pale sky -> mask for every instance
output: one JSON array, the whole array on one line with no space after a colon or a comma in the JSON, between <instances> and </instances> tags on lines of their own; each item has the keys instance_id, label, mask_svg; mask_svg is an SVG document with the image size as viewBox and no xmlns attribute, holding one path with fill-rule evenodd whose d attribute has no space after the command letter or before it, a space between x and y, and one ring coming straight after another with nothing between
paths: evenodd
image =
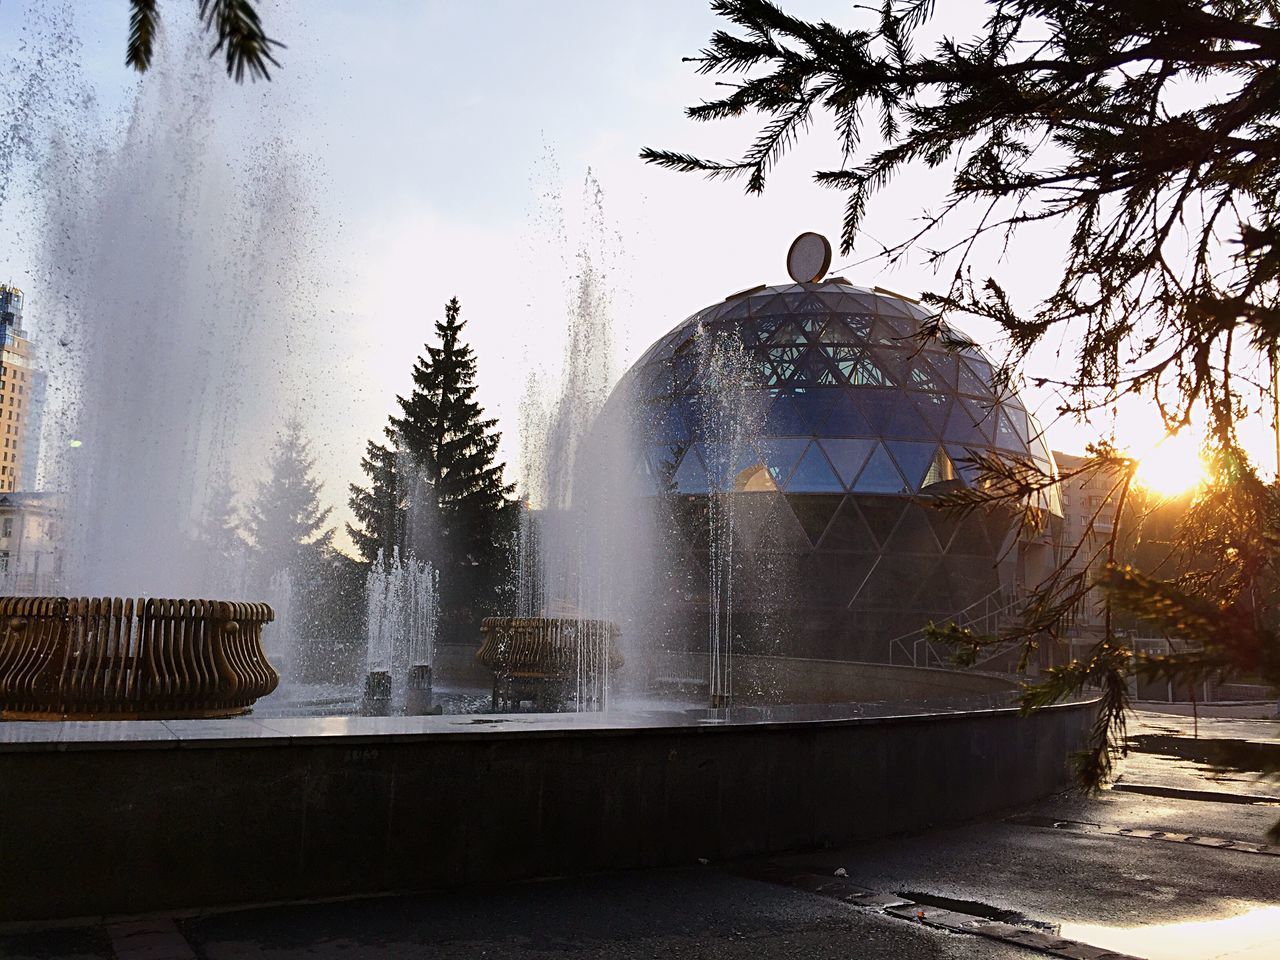
<instances>
[{"instance_id":1,"label":"pale sky","mask_svg":"<svg viewBox=\"0 0 1280 960\"><path fill-rule=\"evenodd\" d=\"M398 392L408 390L410 364L449 297L459 296L479 362L480 400L504 429L503 457L515 468L518 405L530 370L554 384L564 345L564 308L579 238L582 184L589 168L603 186L605 215L621 250L610 269L619 372L681 318L745 286L786 281L784 255L794 235L812 229L838 239L843 196L810 183L813 169L839 165L826 121L776 171L764 197L746 197L737 183L710 182L645 166L636 157L642 145L669 147L726 159L739 155L756 123L692 124L682 109L718 91L679 58L694 54L722 24L702 0L648 0L644 2L463 0L260 0L266 29L287 43L274 81L234 89L240 114L276 127L307 160L322 225L315 240L316 265L331 281L347 336L342 379L327 390L327 407L312 418L334 519L346 519L346 483L363 479L357 466L365 440L378 434ZM75 6L86 72L106 108L124 109L139 81L123 64L128 12L125 0L80 0ZM1025 307L1052 287L1059 253L1054 236L1029 234L1002 258L998 247L976 251L975 274L995 274ZM904 178L874 204L865 231L884 242L899 239L945 184L945 172ZM855 283L878 284L910 295L945 285L916 260L889 273L877 263L838 271ZM31 252L0 237L0 276L27 288L30 323L37 328L41 291L26 274ZM1048 429L1051 447L1077 452L1104 428L1058 423ZM851 3L786 0L789 11L851 23ZM14 36L36 0L0 0L0 36ZM964 32L978 4L967 0L945 4L937 28ZM549 229L543 192L563 193L568 236ZM1122 412L1122 429L1150 432L1152 415L1140 405ZM1054 398L1030 389L1024 399L1044 420L1053 421ZM1061 372L1051 345L1034 357L1030 375ZM961 325L982 343L993 333L971 322ZM195 0L162 0L161 14L170 13Z\"/></svg>"}]
</instances>

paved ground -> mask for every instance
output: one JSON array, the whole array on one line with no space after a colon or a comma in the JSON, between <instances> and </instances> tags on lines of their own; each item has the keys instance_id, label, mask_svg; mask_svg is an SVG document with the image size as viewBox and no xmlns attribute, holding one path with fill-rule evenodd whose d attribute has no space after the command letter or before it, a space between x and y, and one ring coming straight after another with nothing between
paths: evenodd
<instances>
[{"instance_id":1,"label":"paved ground","mask_svg":"<svg viewBox=\"0 0 1280 960\"><path fill-rule=\"evenodd\" d=\"M1276 960L1280 955L1280 857L1255 850L1280 814L1280 784L1246 777L1214 778L1203 762L1226 753L1273 760L1280 754L1280 724L1262 720L1200 720L1198 740L1191 740L1192 719L1147 713L1131 730L1137 750L1125 761L1117 787L1092 800L1065 794L1001 819L776 860L591 877L443 894L273 908L115 925L0 934L0 958L7 960L243 960L453 958L516 960L666 957L717 960L721 958L1031 958L1056 948L1058 956L1101 957L1107 949L1152 960L1223 957L1233 960ZM1038 940L1039 950L981 936L933 928L931 922ZM885 913L884 904L909 899L902 919ZM1242 849L1222 848L1223 840L1240 840Z\"/></svg>"}]
</instances>

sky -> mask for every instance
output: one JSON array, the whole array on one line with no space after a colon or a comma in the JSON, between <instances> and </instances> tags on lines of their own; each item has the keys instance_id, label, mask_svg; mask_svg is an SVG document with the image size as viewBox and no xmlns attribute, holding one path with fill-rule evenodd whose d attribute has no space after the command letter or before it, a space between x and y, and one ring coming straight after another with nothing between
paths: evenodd
<instances>
[{"instance_id":1,"label":"sky","mask_svg":"<svg viewBox=\"0 0 1280 960\"><path fill-rule=\"evenodd\" d=\"M266 30L287 44L272 83L247 84L221 94L239 100L237 113L272 125L306 161L319 219L314 258L340 311L342 374L309 424L321 454L319 465L336 521L346 520L346 484L357 479L364 440L377 436L447 298L458 296L479 362L479 400L504 430L502 454L513 469L518 460L518 409L529 375L554 385L564 351L566 303L574 276L574 252L586 236L583 185L589 170L599 183L611 247L606 261L618 374L659 335L699 308L754 284L786 282L785 253L793 237L808 229L838 238L843 197L810 182L813 169L840 165L834 138L823 121L778 168L764 196L746 197L740 186L663 171L639 162L638 151L647 144L727 159L738 155L756 130L753 121L697 125L683 116L684 107L718 94L714 79L700 76L680 58L695 54L722 24L703 0L647 0L643 3L461 0L260 0ZM139 81L122 63L129 14L125 0L86 0L74 4L85 72L106 111L126 109ZM1020 305L1028 308L1053 285L1062 247L1053 233L1025 234L1011 250L979 248L974 273L999 277ZM868 238L898 240L943 193L947 170L906 175L874 203L864 229ZM891 270L876 262L841 270L875 250L871 239L850 258L837 255L832 273L912 295L945 285L917 257ZM1023 398L1047 422L1051 447L1075 453L1112 426L1056 421L1053 395L1028 387ZM19 244L0 244L0 272L28 290L28 314L36 327L42 291L26 275L31 254ZM977 19L974 0L943 4L933 30L963 33ZM1121 433L1155 438L1154 414L1141 403L1119 411ZM849 23L850 3L788 0L789 11ZM0 37L14 34L39 0L0 0ZM1030 376L1059 370L1058 344L1047 344L1029 363ZM993 331L968 321L966 331L999 355ZM173 16L183 0L164 0L161 14ZM555 195L561 196L565 229L558 228ZM1254 425L1264 445L1266 423Z\"/></svg>"}]
</instances>

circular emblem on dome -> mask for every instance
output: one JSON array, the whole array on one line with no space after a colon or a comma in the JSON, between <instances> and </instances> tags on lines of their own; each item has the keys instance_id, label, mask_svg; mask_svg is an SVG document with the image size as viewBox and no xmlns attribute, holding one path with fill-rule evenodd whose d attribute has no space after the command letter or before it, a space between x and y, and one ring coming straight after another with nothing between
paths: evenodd
<instances>
[{"instance_id":1,"label":"circular emblem on dome","mask_svg":"<svg viewBox=\"0 0 1280 960\"><path fill-rule=\"evenodd\" d=\"M831 245L825 237L812 231L800 234L793 242L787 256L787 266L790 277L797 283L817 283L824 277L831 265L832 252Z\"/></svg>"}]
</instances>

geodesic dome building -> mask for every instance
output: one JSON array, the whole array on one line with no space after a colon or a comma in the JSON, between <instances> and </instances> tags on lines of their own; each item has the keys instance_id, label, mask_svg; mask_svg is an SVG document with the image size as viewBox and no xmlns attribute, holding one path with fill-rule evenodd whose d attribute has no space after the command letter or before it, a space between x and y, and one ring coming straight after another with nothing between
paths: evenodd
<instances>
[{"instance_id":1,"label":"geodesic dome building","mask_svg":"<svg viewBox=\"0 0 1280 960\"><path fill-rule=\"evenodd\" d=\"M1034 460L1043 470L1055 469L1042 429L1016 396L995 387L992 365L972 341L945 325L926 333L927 312L905 296L836 279L752 288L697 312L654 343L623 377L607 407L629 411L638 479L645 493L672 503L661 562L671 570L669 603L686 608L694 622L708 615L707 569L732 544L731 573L740 580L735 613L748 649L794 656L888 660L892 641L934 622L1003 604L1051 550L1048 537L1014 544L1010 514L979 513L962 519L927 505L929 497L970 484L974 469L964 462L971 451L994 451ZM718 528L712 500L733 498L731 529ZM715 357L726 343L737 358L729 372ZM1060 517L1054 493L1040 505ZM694 628L690 645L704 642Z\"/></svg>"}]
</instances>

